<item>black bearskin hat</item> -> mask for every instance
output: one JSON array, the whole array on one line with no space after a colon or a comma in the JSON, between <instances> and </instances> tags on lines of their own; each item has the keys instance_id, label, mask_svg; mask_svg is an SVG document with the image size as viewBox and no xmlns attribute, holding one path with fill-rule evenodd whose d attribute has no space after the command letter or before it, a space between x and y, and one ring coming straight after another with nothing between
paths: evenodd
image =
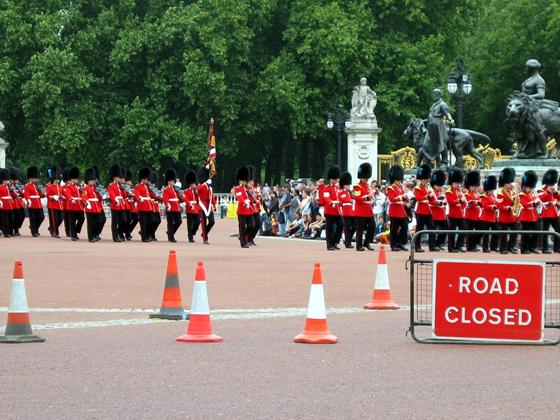
<instances>
[{"instance_id":1,"label":"black bearskin hat","mask_svg":"<svg viewBox=\"0 0 560 420\"><path fill-rule=\"evenodd\" d=\"M133 181L133 175L131 170L127 168L125 172L125 181Z\"/></svg>"},{"instance_id":2,"label":"black bearskin hat","mask_svg":"<svg viewBox=\"0 0 560 420\"><path fill-rule=\"evenodd\" d=\"M209 170L205 167L200 167L197 173L197 177L199 182L202 183L206 182L209 178Z\"/></svg>"},{"instance_id":3,"label":"black bearskin hat","mask_svg":"<svg viewBox=\"0 0 560 420\"><path fill-rule=\"evenodd\" d=\"M68 171L68 180L77 179L79 179L80 175L80 171L78 167L71 167Z\"/></svg>"},{"instance_id":4,"label":"black bearskin hat","mask_svg":"<svg viewBox=\"0 0 560 420\"><path fill-rule=\"evenodd\" d=\"M483 184L484 191L492 191L497 189L497 180L496 176L491 175L493 176L489 176L484 179Z\"/></svg>"},{"instance_id":5,"label":"black bearskin hat","mask_svg":"<svg viewBox=\"0 0 560 420\"><path fill-rule=\"evenodd\" d=\"M401 183L404 179L404 170L402 166L397 164L398 165L393 165L389 170L389 176L388 174L389 182L391 184L396 181L401 181Z\"/></svg>"},{"instance_id":6,"label":"black bearskin hat","mask_svg":"<svg viewBox=\"0 0 560 420\"><path fill-rule=\"evenodd\" d=\"M347 185L351 185L352 183L352 175L349 173L351 172L345 172L340 176L339 185L341 188Z\"/></svg>"},{"instance_id":7,"label":"black bearskin hat","mask_svg":"<svg viewBox=\"0 0 560 420\"><path fill-rule=\"evenodd\" d=\"M48 167L47 170L46 175L47 173L47 179L51 182L56 179L60 177L60 169L57 167Z\"/></svg>"},{"instance_id":8,"label":"black bearskin hat","mask_svg":"<svg viewBox=\"0 0 560 420\"><path fill-rule=\"evenodd\" d=\"M143 179L149 179L151 174L151 172L150 168L141 168L139 172L139 181Z\"/></svg>"},{"instance_id":9,"label":"black bearskin hat","mask_svg":"<svg viewBox=\"0 0 560 420\"><path fill-rule=\"evenodd\" d=\"M120 165L113 165L109 168L108 175L110 181L113 181L114 178L120 178L124 176L122 168Z\"/></svg>"},{"instance_id":10,"label":"black bearskin hat","mask_svg":"<svg viewBox=\"0 0 560 420\"><path fill-rule=\"evenodd\" d=\"M95 169L93 168L87 168L84 173L84 181L86 182L97 179L96 176Z\"/></svg>"},{"instance_id":11,"label":"black bearskin hat","mask_svg":"<svg viewBox=\"0 0 560 420\"><path fill-rule=\"evenodd\" d=\"M521 186L524 187L528 187L532 189L536 187L538 180L538 176L535 171L531 170L525 172L522 178L521 182Z\"/></svg>"},{"instance_id":12,"label":"black bearskin hat","mask_svg":"<svg viewBox=\"0 0 560 420\"><path fill-rule=\"evenodd\" d=\"M361 164L358 169L357 178L360 179L367 179L371 178L372 174L372 168L371 164L366 162Z\"/></svg>"},{"instance_id":13,"label":"black bearskin hat","mask_svg":"<svg viewBox=\"0 0 560 420\"><path fill-rule=\"evenodd\" d=\"M246 165L246 167L248 171L248 177L247 181L255 181L256 177L256 170L254 166L252 165Z\"/></svg>"},{"instance_id":14,"label":"black bearskin hat","mask_svg":"<svg viewBox=\"0 0 560 420\"><path fill-rule=\"evenodd\" d=\"M335 165L334 165L330 167L329 166L327 173L327 179L340 179L341 175L341 170L339 166Z\"/></svg>"},{"instance_id":15,"label":"black bearskin hat","mask_svg":"<svg viewBox=\"0 0 560 420\"><path fill-rule=\"evenodd\" d=\"M248 167L244 166L238 169L236 175L236 180L239 181L248 181L250 177L250 171Z\"/></svg>"},{"instance_id":16,"label":"black bearskin hat","mask_svg":"<svg viewBox=\"0 0 560 420\"><path fill-rule=\"evenodd\" d=\"M157 172L153 170L152 170L150 174L149 180L153 185L158 186L159 184L159 176Z\"/></svg>"},{"instance_id":17,"label":"black bearskin hat","mask_svg":"<svg viewBox=\"0 0 560 420\"><path fill-rule=\"evenodd\" d=\"M93 165L95 166L92 166L93 171L94 169L95 175L95 179L98 180L100 179L100 170L98 166L97 165Z\"/></svg>"},{"instance_id":18,"label":"black bearskin hat","mask_svg":"<svg viewBox=\"0 0 560 420\"><path fill-rule=\"evenodd\" d=\"M197 183L197 177L196 173L192 170L188 170L185 175L184 179L185 183L185 186L189 186Z\"/></svg>"},{"instance_id":19,"label":"black bearskin hat","mask_svg":"<svg viewBox=\"0 0 560 420\"><path fill-rule=\"evenodd\" d=\"M481 179L480 172L475 170L472 170L467 173L465 181L465 188L469 189L467 188L474 186L479 187L481 184Z\"/></svg>"},{"instance_id":20,"label":"black bearskin hat","mask_svg":"<svg viewBox=\"0 0 560 420\"><path fill-rule=\"evenodd\" d=\"M27 177L28 179L33 178L39 178L39 171L37 167L33 166L27 169Z\"/></svg>"},{"instance_id":21,"label":"black bearskin hat","mask_svg":"<svg viewBox=\"0 0 560 420\"><path fill-rule=\"evenodd\" d=\"M515 169L509 167L505 167L500 173L498 183L499 183L499 187L503 187L506 184L514 183L516 174Z\"/></svg>"},{"instance_id":22,"label":"black bearskin hat","mask_svg":"<svg viewBox=\"0 0 560 420\"><path fill-rule=\"evenodd\" d=\"M0 182L7 180L9 180L10 176L10 171L7 169L2 168L1 170L0 168Z\"/></svg>"},{"instance_id":23,"label":"black bearskin hat","mask_svg":"<svg viewBox=\"0 0 560 420\"><path fill-rule=\"evenodd\" d=\"M551 185L555 185L558 181L558 171L554 169L548 169L543 176L542 180L542 184L550 186Z\"/></svg>"},{"instance_id":24,"label":"black bearskin hat","mask_svg":"<svg viewBox=\"0 0 560 420\"><path fill-rule=\"evenodd\" d=\"M449 171L448 182L450 185L454 183L462 183L464 179L464 172L462 169L458 168L451 168Z\"/></svg>"},{"instance_id":25,"label":"black bearskin hat","mask_svg":"<svg viewBox=\"0 0 560 420\"><path fill-rule=\"evenodd\" d=\"M424 164L417 168L417 174L416 179L421 180L430 179L432 171L432 169L430 165Z\"/></svg>"},{"instance_id":26,"label":"black bearskin hat","mask_svg":"<svg viewBox=\"0 0 560 420\"><path fill-rule=\"evenodd\" d=\"M69 178L68 177L68 173L70 169L70 167L65 167L67 168L64 168L61 174L61 180L65 182L67 182Z\"/></svg>"},{"instance_id":27,"label":"black bearskin hat","mask_svg":"<svg viewBox=\"0 0 560 420\"><path fill-rule=\"evenodd\" d=\"M18 168L14 167L13 168L9 168L9 178L12 180L17 180L22 181L23 176L22 175L21 171Z\"/></svg>"},{"instance_id":28,"label":"black bearskin hat","mask_svg":"<svg viewBox=\"0 0 560 420\"><path fill-rule=\"evenodd\" d=\"M165 180L166 182L170 181L174 180L173 181L177 179L177 174L175 169L171 168L165 172Z\"/></svg>"}]
</instances>

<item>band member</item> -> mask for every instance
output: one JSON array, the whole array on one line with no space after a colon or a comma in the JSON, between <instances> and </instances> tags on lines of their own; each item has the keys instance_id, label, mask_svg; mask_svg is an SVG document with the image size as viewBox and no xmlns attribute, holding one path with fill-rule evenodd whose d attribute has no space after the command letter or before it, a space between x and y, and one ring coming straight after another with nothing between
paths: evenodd
<instances>
[{"instance_id":1,"label":"band member","mask_svg":"<svg viewBox=\"0 0 560 420\"><path fill-rule=\"evenodd\" d=\"M364 251L366 247L369 251L374 249L372 245L375 229L375 222L373 212L372 201L373 201L368 182L372 175L372 168L370 163L363 163L359 166L357 175L359 182L353 189L356 209L355 213L356 217L356 251ZM363 237L365 230L365 239Z\"/></svg>"},{"instance_id":2,"label":"band member","mask_svg":"<svg viewBox=\"0 0 560 420\"><path fill-rule=\"evenodd\" d=\"M519 202L519 197L517 193L514 189L514 185L516 173L514 169L509 167L503 169L500 173L498 180L499 189L497 194L498 216L499 229L514 232L518 230L517 217L519 215L514 214L514 204ZM500 234L500 254L509 254L507 253L517 254L518 250L516 249L517 237L517 233Z\"/></svg>"},{"instance_id":3,"label":"band member","mask_svg":"<svg viewBox=\"0 0 560 420\"><path fill-rule=\"evenodd\" d=\"M327 172L327 179L329 180L329 184L324 186L323 191L324 212L326 220L326 240L327 250L339 250L338 244L342 235L342 228L343 230L340 204L339 199L339 188L338 183L340 179L341 173L340 167L335 165L330 167Z\"/></svg>"},{"instance_id":4,"label":"band member","mask_svg":"<svg viewBox=\"0 0 560 420\"><path fill-rule=\"evenodd\" d=\"M197 175L193 170L189 170L185 175L184 180L186 189L183 196L185 204L185 209L187 221L187 228L188 240L191 244L195 242L194 238L200 225L200 209L198 197L197 182Z\"/></svg>"},{"instance_id":5,"label":"band member","mask_svg":"<svg viewBox=\"0 0 560 420\"><path fill-rule=\"evenodd\" d=\"M214 213L216 202L216 198L213 192L212 185L212 180L209 176L209 171L206 167L202 167L198 172L198 180L200 184L197 187L199 200L201 223L202 236L204 244L208 244L208 236L214 224Z\"/></svg>"},{"instance_id":6,"label":"band member","mask_svg":"<svg viewBox=\"0 0 560 420\"><path fill-rule=\"evenodd\" d=\"M538 176L534 171L530 170L524 173L521 182L521 191L519 194L519 199L521 206L521 212L519 218L521 224L522 230L527 230L538 231L539 229L537 206L538 206L539 202L538 198L534 191L538 181ZM527 254L531 253L538 254L539 252L537 249L538 235L532 235L522 234L521 241L521 254Z\"/></svg>"},{"instance_id":7,"label":"band member","mask_svg":"<svg viewBox=\"0 0 560 420\"><path fill-rule=\"evenodd\" d=\"M428 165L424 164L418 168L416 177L419 182L414 189L414 193L416 204L415 212L416 218L416 232L419 232L425 229L431 230L435 229L430 204L431 198L435 198L434 192L432 190L429 186L432 173L432 168ZM436 245L435 234L429 234L429 247L430 251L436 252L440 250ZM421 247L422 235L417 236L417 242L415 245L415 252L424 252Z\"/></svg>"},{"instance_id":8,"label":"band member","mask_svg":"<svg viewBox=\"0 0 560 420\"><path fill-rule=\"evenodd\" d=\"M134 197L137 204L137 210L139 221L141 238L142 242L151 242L150 234L149 232L151 219L153 214L153 210L151 197L149 189L148 182L152 171L148 168L142 168L139 172L139 182L134 189Z\"/></svg>"},{"instance_id":9,"label":"band member","mask_svg":"<svg viewBox=\"0 0 560 420\"><path fill-rule=\"evenodd\" d=\"M429 204L433 222L436 229L441 230L447 230L449 227L446 212L446 202L444 186L447 179L447 175L445 171L441 170L436 170L431 174L430 184L433 190L433 195L429 195ZM445 244L446 238L446 234L437 234L435 246L434 250L441 251Z\"/></svg>"},{"instance_id":10,"label":"band member","mask_svg":"<svg viewBox=\"0 0 560 420\"><path fill-rule=\"evenodd\" d=\"M84 174L84 180L87 185L83 188L82 197L85 204L85 212L87 220L87 233L89 242L95 242L100 240L100 235L102 231L102 215L103 213L102 198L96 188L96 182L97 180L95 170L92 168L87 168Z\"/></svg>"},{"instance_id":11,"label":"band member","mask_svg":"<svg viewBox=\"0 0 560 420\"><path fill-rule=\"evenodd\" d=\"M177 174L175 169L168 169L165 173L165 179L167 184L164 188L162 192L164 205L166 210L167 228L168 242L177 242L175 238L175 234L182 223L180 201L182 201L182 197L179 188L174 185L177 178Z\"/></svg>"},{"instance_id":12,"label":"band member","mask_svg":"<svg viewBox=\"0 0 560 420\"><path fill-rule=\"evenodd\" d=\"M462 191L462 185L464 177L463 170L458 168L451 168L449 172L449 183L450 185L446 192L446 198L449 208L449 212L448 217L450 230L465 230L464 217L464 210L466 206L466 200ZM452 253L467 252L464 246L465 238L464 234L458 234L456 239L455 234L450 234L448 237L448 251Z\"/></svg>"},{"instance_id":13,"label":"band member","mask_svg":"<svg viewBox=\"0 0 560 420\"><path fill-rule=\"evenodd\" d=\"M39 237L39 230L41 225L44 220L44 213L41 201L45 194L36 186L39 176L39 171L37 167L32 166L27 169L27 176L28 182L24 187L24 197L27 204L28 212L29 214L30 230L33 237Z\"/></svg>"},{"instance_id":14,"label":"band member","mask_svg":"<svg viewBox=\"0 0 560 420\"><path fill-rule=\"evenodd\" d=\"M389 171L389 182L390 184L387 188L387 196L390 203L388 213L390 221L390 243L392 251L398 251L402 250L407 251L406 245L408 232L408 216L405 207L410 207L410 203L402 187L402 183L404 179L404 169L399 165L393 165Z\"/></svg>"},{"instance_id":15,"label":"band member","mask_svg":"<svg viewBox=\"0 0 560 420\"><path fill-rule=\"evenodd\" d=\"M67 203L67 209L69 221L69 232L72 241L76 241L79 239L78 235L80 232L85 219L83 211L84 205L79 187L78 185L80 173L79 168L73 167L68 170L68 182L62 191Z\"/></svg>"},{"instance_id":16,"label":"band member","mask_svg":"<svg viewBox=\"0 0 560 420\"><path fill-rule=\"evenodd\" d=\"M249 195L252 202L253 218L253 226L250 234L249 245L256 246L254 240L256 236L260 230L262 224L261 215L261 192L255 186L255 179L256 171L254 166L248 165L247 167L249 171L249 178L246 187Z\"/></svg>"},{"instance_id":17,"label":"band member","mask_svg":"<svg viewBox=\"0 0 560 420\"><path fill-rule=\"evenodd\" d=\"M13 229L12 236L20 236L20 230L25 220L24 187L21 183L23 176L20 170L14 167L9 169L10 175L10 183L13 202Z\"/></svg>"},{"instance_id":18,"label":"band member","mask_svg":"<svg viewBox=\"0 0 560 420\"><path fill-rule=\"evenodd\" d=\"M127 205L126 200L120 187L120 180L123 176L122 169L119 165L113 165L109 168L108 175L111 182L107 188L110 202L111 216L111 229L113 242L123 242L123 239L127 230L126 219L126 213Z\"/></svg>"},{"instance_id":19,"label":"band member","mask_svg":"<svg viewBox=\"0 0 560 420\"><path fill-rule=\"evenodd\" d=\"M47 207L49 218L49 231L52 237L60 238L59 228L63 220L63 195L61 185L60 187L59 170L55 167L47 168L47 178L49 182L46 186Z\"/></svg>"},{"instance_id":20,"label":"band member","mask_svg":"<svg viewBox=\"0 0 560 420\"><path fill-rule=\"evenodd\" d=\"M550 169L545 172L542 181L543 186L538 193L538 197L542 206L541 214L542 224L542 230L548 232L551 226L555 232L560 233L560 226L558 209L557 204L557 193L555 189L555 186L558 181L558 171L554 169ZM547 235L543 235L542 240L542 252L545 254L550 254L548 241L549 237ZM555 236L554 241L554 252L560 252L560 242Z\"/></svg>"},{"instance_id":21,"label":"band member","mask_svg":"<svg viewBox=\"0 0 560 420\"><path fill-rule=\"evenodd\" d=\"M479 191L481 183L480 171L472 170L467 173L465 181L465 189L467 190L465 193L466 204L465 215L465 228L468 230L480 230L480 216L481 212ZM480 235L469 235L466 237L467 251L479 251Z\"/></svg>"},{"instance_id":22,"label":"band member","mask_svg":"<svg viewBox=\"0 0 560 420\"><path fill-rule=\"evenodd\" d=\"M355 215L355 205L351 190L352 180L352 175L348 172L344 172L341 176L339 182L340 190L339 195L339 199L341 206L344 230L344 243L346 248L353 248L352 242L352 238L356 230Z\"/></svg>"},{"instance_id":23,"label":"band member","mask_svg":"<svg viewBox=\"0 0 560 420\"><path fill-rule=\"evenodd\" d=\"M71 167L66 167L61 174L61 186L63 194L63 198L62 202L63 208L63 217L65 232L66 237L70 237L70 230L69 215L67 207L68 203L64 196L64 190L68 181L68 173Z\"/></svg>"},{"instance_id":24,"label":"band member","mask_svg":"<svg viewBox=\"0 0 560 420\"><path fill-rule=\"evenodd\" d=\"M102 211L99 215L99 224L98 229L100 233L102 232L107 220L103 206L103 200L107 199L108 195L107 191L100 183L100 172L99 167L94 165L92 168L94 170L95 178L95 189L101 198L101 205Z\"/></svg>"},{"instance_id":25,"label":"band member","mask_svg":"<svg viewBox=\"0 0 560 420\"><path fill-rule=\"evenodd\" d=\"M0 169L0 215L2 226L2 232L5 238L10 238L13 234L13 198L10 192L10 188L9 183L10 173L8 169Z\"/></svg>"},{"instance_id":26,"label":"band member","mask_svg":"<svg viewBox=\"0 0 560 420\"><path fill-rule=\"evenodd\" d=\"M159 183L159 178L157 172L152 170L151 175L148 181L148 184L152 200L152 222L150 230L150 237L152 241L157 241L156 233L158 228L161 223L160 204L162 201L161 191L157 187Z\"/></svg>"},{"instance_id":27,"label":"band member","mask_svg":"<svg viewBox=\"0 0 560 420\"><path fill-rule=\"evenodd\" d=\"M487 176L483 182L483 188L484 192L480 195L480 201L482 209L480 219L480 226L481 230L498 230L499 228L497 221L497 200L495 195L495 191L497 187L497 178L494 176ZM499 236L497 235L484 234L482 240L483 253L488 253L491 251L498 251Z\"/></svg>"},{"instance_id":28,"label":"band member","mask_svg":"<svg viewBox=\"0 0 560 420\"><path fill-rule=\"evenodd\" d=\"M126 233L126 240L128 241L132 240L132 233L134 229L138 223L138 215L136 207L136 202L134 199L134 193L133 178L132 171L127 168L125 172L125 184L126 182L128 192L127 197L127 221L128 221Z\"/></svg>"},{"instance_id":29,"label":"band member","mask_svg":"<svg viewBox=\"0 0 560 420\"><path fill-rule=\"evenodd\" d=\"M237 212L239 231L239 236L240 246L243 248L249 248L250 235L253 228L254 221L251 198L248 193L246 185L250 175L250 170L246 167L242 167L237 170L236 178L238 185L234 190L235 197L238 203Z\"/></svg>"}]
</instances>

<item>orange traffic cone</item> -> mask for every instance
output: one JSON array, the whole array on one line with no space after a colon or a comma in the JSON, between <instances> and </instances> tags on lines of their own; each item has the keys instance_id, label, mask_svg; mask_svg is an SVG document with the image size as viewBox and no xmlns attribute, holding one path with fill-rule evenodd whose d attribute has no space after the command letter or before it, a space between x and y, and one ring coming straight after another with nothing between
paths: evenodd
<instances>
[{"instance_id":1,"label":"orange traffic cone","mask_svg":"<svg viewBox=\"0 0 560 420\"><path fill-rule=\"evenodd\" d=\"M21 261L16 261L14 267L10 304L8 312L7 323L4 336L0 336L0 343L20 343L45 342L44 338L33 334L30 323L29 312L23 275L23 270Z\"/></svg>"},{"instance_id":2,"label":"orange traffic cone","mask_svg":"<svg viewBox=\"0 0 560 420\"><path fill-rule=\"evenodd\" d=\"M188 319L188 315L184 309L182 304L181 293L178 274L177 259L175 250L169 251L166 277L163 298L159 313L150 314L149 318L176 320L181 320Z\"/></svg>"},{"instance_id":3,"label":"orange traffic cone","mask_svg":"<svg viewBox=\"0 0 560 420\"><path fill-rule=\"evenodd\" d=\"M333 344L338 342L338 338L330 333L327 322L323 288L323 282L320 263L315 263L310 292L307 316L304 331L292 340L296 343L321 344Z\"/></svg>"},{"instance_id":4,"label":"orange traffic cone","mask_svg":"<svg viewBox=\"0 0 560 420\"><path fill-rule=\"evenodd\" d=\"M205 275L205 270L202 262L198 261L194 284L189 322L186 333L175 340L178 342L221 342L224 338L212 333L212 328L210 316L207 291Z\"/></svg>"},{"instance_id":5,"label":"orange traffic cone","mask_svg":"<svg viewBox=\"0 0 560 420\"><path fill-rule=\"evenodd\" d=\"M386 252L384 246L380 246L380 250L376 274L374 289L372 295L372 301L363 306L366 309L393 310L400 309L400 307L393 301L389 282Z\"/></svg>"}]
</instances>

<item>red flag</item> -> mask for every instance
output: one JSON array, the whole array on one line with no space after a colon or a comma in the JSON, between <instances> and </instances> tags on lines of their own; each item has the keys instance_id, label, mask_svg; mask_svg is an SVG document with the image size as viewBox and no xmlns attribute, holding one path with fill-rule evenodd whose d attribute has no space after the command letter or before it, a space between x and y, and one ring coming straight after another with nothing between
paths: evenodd
<instances>
[{"instance_id":1,"label":"red flag","mask_svg":"<svg viewBox=\"0 0 560 420\"><path fill-rule=\"evenodd\" d=\"M206 162L206 166L209 171L209 177L212 178L216 173L216 141L214 133L214 120L215 119L211 118L210 122L208 138L208 156Z\"/></svg>"}]
</instances>

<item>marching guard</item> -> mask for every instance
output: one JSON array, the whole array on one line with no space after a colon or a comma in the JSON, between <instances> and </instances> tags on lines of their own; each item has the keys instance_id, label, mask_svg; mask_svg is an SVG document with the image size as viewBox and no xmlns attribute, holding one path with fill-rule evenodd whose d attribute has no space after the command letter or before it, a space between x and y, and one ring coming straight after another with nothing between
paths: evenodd
<instances>
[{"instance_id":1,"label":"marching guard","mask_svg":"<svg viewBox=\"0 0 560 420\"><path fill-rule=\"evenodd\" d=\"M134 197L137 204L137 210L139 221L141 238L142 242L151 242L151 238L149 232L151 220L153 212L150 193L148 185L148 180L151 174L151 170L148 168L142 168L139 172L138 179L139 177L139 182L134 189Z\"/></svg>"},{"instance_id":2,"label":"marching guard","mask_svg":"<svg viewBox=\"0 0 560 420\"><path fill-rule=\"evenodd\" d=\"M10 180L10 171L7 169L0 169L0 216L2 227L2 233L5 238L10 238L13 234L13 198L11 193L9 184Z\"/></svg>"},{"instance_id":3,"label":"marching guard","mask_svg":"<svg viewBox=\"0 0 560 420\"><path fill-rule=\"evenodd\" d=\"M465 218L465 228L471 231L480 230L480 220L481 212L479 191L481 184L480 172L476 170L472 170L467 173L465 181L465 197L466 201ZM479 251L480 235L468 235L466 239L467 247L467 251L472 251L476 252Z\"/></svg>"},{"instance_id":4,"label":"marching guard","mask_svg":"<svg viewBox=\"0 0 560 420\"><path fill-rule=\"evenodd\" d=\"M27 169L27 176L28 182L24 187L24 198L27 205L29 215L30 229L32 236L36 237L40 236L39 230L41 225L44 220L44 213L41 201L45 194L38 188L37 183L39 176L39 171L37 167L33 166Z\"/></svg>"},{"instance_id":5,"label":"marching guard","mask_svg":"<svg viewBox=\"0 0 560 420\"><path fill-rule=\"evenodd\" d=\"M341 176L341 168L335 165L330 167L327 172L327 177L329 181L329 184L324 186L323 191L324 212L326 220L326 242L327 250L339 250L338 244L342 235L342 220L339 199L339 188L338 184Z\"/></svg>"},{"instance_id":6,"label":"marching guard","mask_svg":"<svg viewBox=\"0 0 560 420\"><path fill-rule=\"evenodd\" d=\"M83 211L84 206L79 186L79 181L80 173L79 168L73 167L68 170L68 182L63 189L63 193L67 204L67 208L69 223L69 233L72 241L77 241L85 219Z\"/></svg>"},{"instance_id":7,"label":"marching guard","mask_svg":"<svg viewBox=\"0 0 560 420\"><path fill-rule=\"evenodd\" d=\"M517 235L518 225L517 221L519 206L519 196L515 189L514 185L516 173L514 169L508 167L501 170L498 180L499 189L497 194L498 216L498 221L500 230L512 231L510 234L500 234L500 253L504 255L510 253L515 254L519 253L516 247L517 243Z\"/></svg>"},{"instance_id":8,"label":"marching guard","mask_svg":"<svg viewBox=\"0 0 560 420\"><path fill-rule=\"evenodd\" d=\"M519 199L521 206L521 212L519 216L519 220L521 223L522 230L526 230L539 231L539 218L537 208L539 201L537 196L534 192L538 181L538 177L535 171L529 170L524 173L521 182L521 191L519 194ZM533 235L521 234L521 254L540 253L537 249L538 237L537 235Z\"/></svg>"},{"instance_id":9,"label":"marching guard","mask_svg":"<svg viewBox=\"0 0 560 420\"><path fill-rule=\"evenodd\" d=\"M349 172L343 172L339 181L340 190L339 195L339 200L341 204L344 232L344 243L346 248L353 248L352 239L356 230L355 215L355 203L351 192L352 176Z\"/></svg>"},{"instance_id":10,"label":"marching guard","mask_svg":"<svg viewBox=\"0 0 560 420\"><path fill-rule=\"evenodd\" d=\"M58 168L54 167L47 168L47 175L48 183L45 188L47 200L47 207L49 219L49 230L51 237L60 238L59 228L63 220L63 195L62 188L60 185L60 176Z\"/></svg>"},{"instance_id":11,"label":"marching guard","mask_svg":"<svg viewBox=\"0 0 560 420\"><path fill-rule=\"evenodd\" d=\"M250 237L248 243L253 246L257 246L254 240L260 229L262 225L261 214L260 216L261 208L261 193L255 186L255 179L256 171L254 166L248 164L247 168L249 171L249 176L246 187L248 193L250 197L252 203L253 219L253 227L251 228Z\"/></svg>"},{"instance_id":12,"label":"marching guard","mask_svg":"<svg viewBox=\"0 0 560 420\"><path fill-rule=\"evenodd\" d=\"M387 188L387 196L390 203L388 212L390 221L390 243L392 251L398 251L402 250L407 251L406 245L408 236L408 217L405 206L410 207L410 203L402 187L402 183L404 179L404 170L402 166L398 165L393 165L389 171L389 181L390 185Z\"/></svg>"},{"instance_id":13,"label":"marching guard","mask_svg":"<svg viewBox=\"0 0 560 420\"><path fill-rule=\"evenodd\" d=\"M481 230L498 230L499 226L497 222L497 199L495 195L495 191L497 187L497 178L494 176L487 176L483 182L483 192L480 197L481 209L480 224ZM499 235L484 234L482 240L482 248L484 253L488 253L492 251L498 251L499 241Z\"/></svg>"},{"instance_id":14,"label":"marching guard","mask_svg":"<svg viewBox=\"0 0 560 420\"><path fill-rule=\"evenodd\" d=\"M419 182L414 189L414 193L416 204L415 212L416 218L416 232L420 232L425 229L434 230L435 228L432 216L431 206L430 205L431 199L435 198L434 192L429 188L432 172L431 166L424 164L417 169L417 175L416 177ZM429 234L429 251L436 252L440 250L436 245L435 234ZM422 235L419 235L415 247L415 252L424 252L421 246L422 242Z\"/></svg>"},{"instance_id":15,"label":"marching guard","mask_svg":"<svg viewBox=\"0 0 560 420\"><path fill-rule=\"evenodd\" d=\"M446 192L446 198L449 208L449 212L448 217L450 230L465 230L464 217L464 210L466 206L466 202L462 188L464 177L464 173L462 169L456 168L451 168L449 172L449 186ZM456 239L456 234L453 233L448 235L448 251L451 253L466 252L464 245L465 239L465 234L458 234Z\"/></svg>"},{"instance_id":16,"label":"marching guard","mask_svg":"<svg viewBox=\"0 0 560 420\"><path fill-rule=\"evenodd\" d=\"M214 208L216 204L216 198L213 192L212 185L212 180L209 176L209 170L205 167L201 167L198 172L198 180L200 184L197 186L197 190L199 199L199 205L201 210L200 214L201 222L201 231L204 244L209 244L208 236L215 222L214 217Z\"/></svg>"},{"instance_id":17,"label":"marching guard","mask_svg":"<svg viewBox=\"0 0 560 420\"><path fill-rule=\"evenodd\" d=\"M251 231L252 231L254 222L251 199L248 193L246 185L250 175L248 167L242 167L237 170L236 178L238 185L234 190L235 197L238 203L237 210L240 246L243 248L248 248L250 247L249 243Z\"/></svg>"},{"instance_id":18,"label":"marching guard","mask_svg":"<svg viewBox=\"0 0 560 420\"><path fill-rule=\"evenodd\" d=\"M433 192L433 194L429 196L430 209L434 226L438 230L445 230L449 229L448 219L446 213L446 196L444 188L447 178L446 172L438 169L432 173L430 182ZM442 251L445 244L446 238L446 234L437 234L435 246L435 250Z\"/></svg>"},{"instance_id":19,"label":"marching guard","mask_svg":"<svg viewBox=\"0 0 560 420\"><path fill-rule=\"evenodd\" d=\"M374 250L372 243L374 238L375 226L372 203L372 196L368 182L372 175L372 165L366 162L361 164L358 169L357 177L360 181L353 188L356 209L355 213L356 217L356 251L364 251L365 249ZM365 231L365 240L364 238Z\"/></svg>"},{"instance_id":20,"label":"marching guard","mask_svg":"<svg viewBox=\"0 0 560 420\"><path fill-rule=\"evenodd\" d=\"M164 205L166 210L167 228L168 242L177 242L175 238L175 234L182 223L180 202L182 199L179 189L175 185L177 174L175 169L170 168L165 173L165 179L167 184L162 191Z\"/></svg>"},{"instance_id":21,"label":"marching guard","mask_svg":"<svg viewBox=\"0 0 560 420\"><path fill-rule=\"evenodd\" d=\"M127 205L120 186L120 180L123 175L121 166L117 165L113 165L109 168L108 175L111 182L107 188L110 202L111 216L111 229L113 242L122 242L126 231L126 211Z\"/></svg>"},{"instance_id":22,"label":"marching guard","mask_svg":"<svg viewBox=\"0 0 560 420\"><path fill-rule=\"evenodd\" d=\"M13 200L13 229L12 236L20 236L20 231L25 219L25 208L24 187L21 183L23 176L21 172L18 168L13 167L9 169L10 175L10 189Z\"/></svg>"},{"instance_id":23,"label":"marching guard","mask_svg":"<svg viewBox=\"0 0 560 420\"><path fill-rule=\"evenodd\" d=\"M185 208L187 223L187 234L189 243L195 243L195 236L200 225L200 209L198 197L197 182L197 174L192 170L190 170L185 174L184 181L186 189L184 190L183 197L185 204Z\"/></svg>"},{"instance_id":24,"label":"marching guard","mask_svg":"<svg viewBox=\"0 0 560 420\"><path fill-rule=\"evenodd\" d=\"M85 212L87 220L87 233L89 242L96 242L100 240L100 236L103 228L103 211L102 198L96 187L97 175L94 168L85 169L84 178L86 185L83 189L82 198L85 204Z\"/></svg>"}]
</instances>

